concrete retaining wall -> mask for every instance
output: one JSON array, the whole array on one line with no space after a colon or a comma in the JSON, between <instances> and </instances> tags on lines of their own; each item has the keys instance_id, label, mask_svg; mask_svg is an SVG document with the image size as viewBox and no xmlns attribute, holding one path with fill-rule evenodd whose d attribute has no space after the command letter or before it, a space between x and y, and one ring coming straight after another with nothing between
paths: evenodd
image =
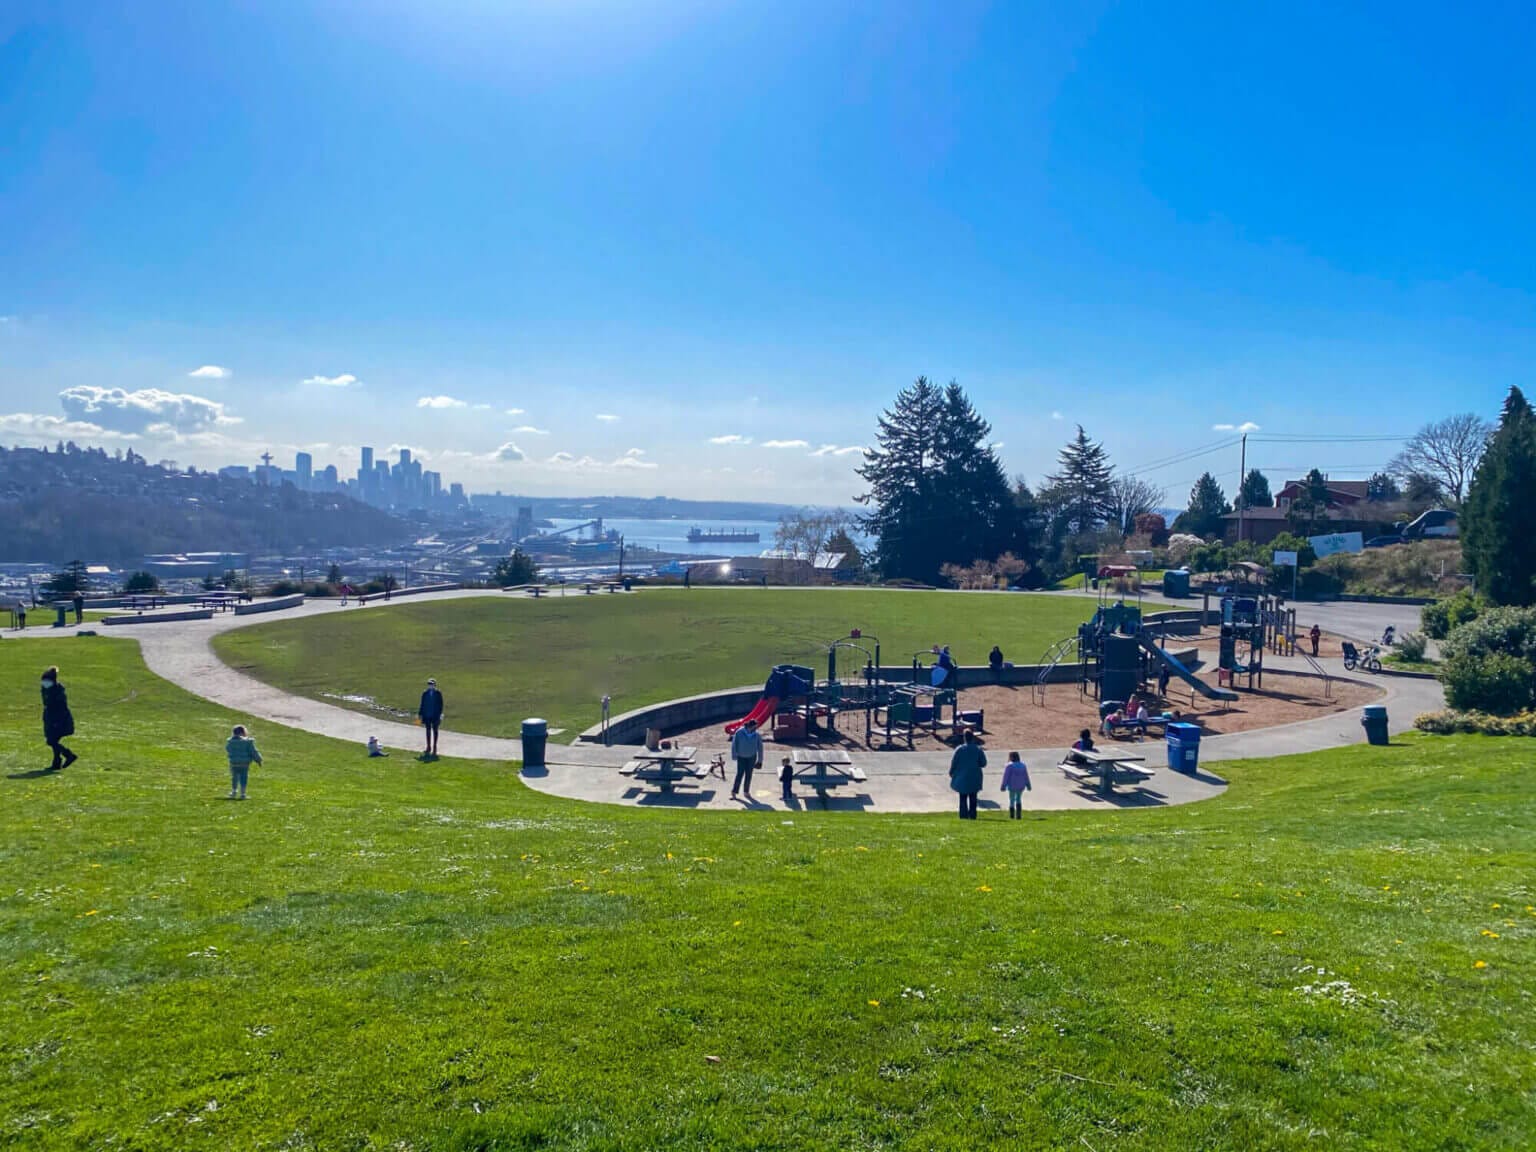
<instances>
[{"instance_id":1,"label":"concrete retaining wall","mask_svg":"<svg viewBox=\"0 0 1536 1152\"><path fill-rule=\"evenodd\" d=\"M165 611L160 611L105 617L99 623L106 625L124 625L203 620L213 619L214 609L204 609Z\"/></svg>"},{"instance_id":2,"label":"concrete retaining wall","mask_svg":"<svg viewBox=\"0 0 1536 1152\"><path fill-rule=\"evenodd\" d=\"M390 599L397 599L403 597L428 593L457 590L463 587L462 583L452 582L395 589L389 594ZM385 600L385 592L364 594L356 597L358 603L365 603Z\"/></svg>"},{"instance_id":3,"label":"concrete retaining wall","mask_svg":"<svg viewBox=\"0 0 1536 1152\"><path fill-rule=\"evenodd\" d=\"M249 603L236 605L233 611L238 616L258 614L277 611L300 606L305 602L305 596L302 593Z\"/></svg>"}]
</instances>

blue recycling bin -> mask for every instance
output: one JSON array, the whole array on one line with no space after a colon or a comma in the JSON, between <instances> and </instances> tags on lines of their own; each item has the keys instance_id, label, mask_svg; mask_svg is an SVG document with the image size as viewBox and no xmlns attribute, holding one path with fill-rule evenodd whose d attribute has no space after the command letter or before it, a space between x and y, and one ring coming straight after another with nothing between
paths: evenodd
<instances>
[{"instance_id":1,"label":"blue recycling bin","mask_svg":"<svg viewBox=\"0 0 1536 1152\"><path fill-rule=\"evenodd\" d=\"M524 767L544 767L548 733L547 721L541 718L528 718L523 721L521 727L521 738Z\"/></svg>"},{"instance_id":2,"label":"blue recycling bin","mask_svg":"<svg viewBox=\"0 0 1536 1152\"><path fill-rule=\"evenodd\" d=\"M1167 764L1170 769L1193 774L1198 769L1199 749L1201 730L1199 726L1191 723L1176 722L1166 725Z\"/></svg>"},{"instance_id":3,"label":"blue recycling bin","mask_svg":"<svg viewBox=\"0 0 1536 1152\"><path fill-rule=\"evenodd\" d=\"M1369 744L1383 746L1388 745L1389 741L1387 708L1383 705L1367 705L1362 710L1362 722Z\"/></svg>"}]
</instances>

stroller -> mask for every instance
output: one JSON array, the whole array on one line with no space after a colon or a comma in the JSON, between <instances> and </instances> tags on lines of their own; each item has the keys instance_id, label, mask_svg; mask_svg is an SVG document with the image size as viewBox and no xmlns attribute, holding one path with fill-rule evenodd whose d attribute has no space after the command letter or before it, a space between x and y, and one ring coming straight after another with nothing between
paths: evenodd
<instances>
[{"instance_id":1,"label":"stroller","mask_svg":"<svg viewBox=\"0 0 1536 1152\"><path fill-rule=\"evenodd\" d=\"M1374 646L1362 653L1351 642L1341 642L1344 666L1347 671L1354 671L1357 667L1369 672L1376 673L1381 671L1380 648Z\"/></svg>"}]
</instances>

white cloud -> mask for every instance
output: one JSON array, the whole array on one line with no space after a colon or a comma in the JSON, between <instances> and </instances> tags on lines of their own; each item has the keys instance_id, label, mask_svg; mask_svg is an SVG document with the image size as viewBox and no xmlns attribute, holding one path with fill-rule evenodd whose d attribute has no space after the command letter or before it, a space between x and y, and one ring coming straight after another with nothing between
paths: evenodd
<instances>
[{"instance_id":1,"label":"white cloud","mask_svg":"<svg viewBox=\"0 0 1536 1152\"><path fill-rule=\"evenodd\" d=\"M595 419L601 422L610 423L618 422L620 419L619 415L608 413L599 413L595 415Z\"/></svg>"},{"instance_id":2,"label":"white cloud","mask_svg":"<svg viewBox=\"0 0 1536 1152\"><path fill-rule=\"evenodd\" d=\"M1250 421L1239 424L1221 423L1212 425L1212 431L1225 432L1251 433L1260 430L1260 425Z\"/></svg>"},{"instance_id":3,"label":"white cloud","mask_svg":"<svg viewBox=\"0 0 1536 1152\"><path fill-rule=\"evenodd\" d=\"M776 439L763 442L762 447L772 449L805 448L809 447L808 442L802 439L794 439L780 440Z\"/></svg>"},{"instance_id":4,"label":"white cloud","mask_svg":"<svg viewBox=\"0 0 1536 1152\"><path fill-rule=\"evenodd\" d=\"M752 437L735 434L726 434L709 438L708 443L715 445L743 445L752 443Z\"/></svg>"},{"instance_id":5,"label":"white cloud","mask_svg":"<svg viewBox=\"0 0 1536 1152\"><path fill-rule=\"evenodd\" d=\"M472 406L476 410L483 411L487 411L494 407L490 404L482 403L478 403Z\"/></svg>"},{"instance_id":6,"label":"white cloud","mask_svg":"<svg viewBox=\"0 0 1536 1152\"><path fill-rule=\"evenodd\" d=\"M112 432L94 423L68 420L57 416L26 413L0 415L0 434L19 437L24 440L51 442L61 439L137 439L136 434Z\"/></svg>"},{"instance_id":7,"label":"white cloud","mask_svg":"<svg viewBox=\"0 0 1536 1152\"><path fill-rule=\"evenodd\" d=\"M303 380L304 385L346 388L358 383L358 379L354 374L344 373L329 377L317 374Z\"/></svg>"},{"instance_id":8,"label":"white cloud","mask_svg":"<svg viewBox=\"0 0 1536 1152\"><path fill-rule=\"evenodd\" d=\"M551 464L564 464L573 463L576 458L570 452L560 451L552 455L547 462Z\"/></svg>"},{"instance_id":9,"label":"white cloud","mask_svg":"<svg viewBox=\"0 0 1536 1152\"><path fill-rule=\"evenodd\" d=\"M989 444L989 448L995 451L1005 447L1005 442L998 441Z\"/></svg>"},{"instance_id":10,"label":"white cloud","mask_svg":"<svg viewBox=\"0 0 1536 1152\"><path fill-rule=\"evenodd\" d=\"M445 395L419 397L416 407L430 409L456 409L468 407L467 402Z\"/></svg>"},{"instance_id":11,"label":"white cloud","mask_svg":"<svg viewBox=\"0 0 1536 1152\"><path fill-rule=\"evenodd\" d=\"M1054 421L1060 421L1064 419L1063 414L1058 410L1053 410L1050 414L1050 419Z\"/></svg>"},{"instance_id":12,"label":"white cloud","mask_svg":"<svg viewBox=\"0 0 1536 1152\"><path fill-rule=\"evenodd\" d=\"M517 408L509 408L505 410L505 414L511 416L521 416L525 414L525 410L521 408Z\"/></svg>"},{"instance_id":13,"label":"white cloud","mask_svg":"<svg viewBox=\"0 0 1536 1152\"><path fill-rule=\"evenodd\" d=\"M493 460L505 462L519 462L526 459L526 454L514 442L508 441L491 453Z\"/></svg>"},{"instance_id":14,"label":"white cloud","mask_svg":"<svg viewBox=\"0 0 1536 1152\"><path fill-rule=\"evenodd\" d=\"M517 433L544 436L549 435L549 430L540 428L530 425L522 425L513 430Z\"/></svg>"},{"instance_id":15,"label":"white cloud","mask_svg":"<svg viewBox=\"0 0 1536 1152\"><path fill-rule=\"evenodd\" d=\"M655 462L644 460L645 450L638 448L630 448L624 455L613 463L614 468L655 470L658 466Z\"/></svg>"},{"instance_id":16,"label":"white cloud","mask_svg":"<svg viewBox=\"0 0 1536 1152\"><path fill-rule=\"evenodd\" d=\"M239 423L239 419L226 415L222 404L199 396L166 392L158 389L145 389L129 392L122 389L93 386L77 386L66 389L59 394L61 405L69 419L98 425L103 428L126 433L141 433L156 429L178 434L206 431L214 427Z\"/></svg>"},{"instance_id":17,"label":"white cloud","mask_svg":"<svg viewBox=\"0 0 1536 1152\"><path fill-rule=\"evenodd\" d=\"M232 376L232 371L224 367L215 365L203 365L188 373L189 378L204 379L224 379Z\"/></svg>"},{"instance_id":18,"label":"white cloud","mask_svg":"<svg viewBox=\"0 0 1536 1152\"><path fill-rule=\"evenodd\" d=\"M813 457L841 457L863 452L864 448L858 445L840 446L833 444L823 444L809 454Z\"/></svg>"}]
</instances>

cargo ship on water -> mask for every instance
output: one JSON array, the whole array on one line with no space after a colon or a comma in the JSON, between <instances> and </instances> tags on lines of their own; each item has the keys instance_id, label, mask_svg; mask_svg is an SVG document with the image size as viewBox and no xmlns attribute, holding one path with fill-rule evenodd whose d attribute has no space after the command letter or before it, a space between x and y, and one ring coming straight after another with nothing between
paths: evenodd
<instances>
[{"instance_id":1,"label":"cargo ship on water","mask_svg":"<svg viewBox=\"0 0 1536 1152\"><path fill-rule=\"evenodd\" d=\"M702 529L696 526L691 528L687 535L688 541L692 543L720 544L725 543L758 543L761 536L757 530L737 529Z\"/></svg>"}]
</instances>

